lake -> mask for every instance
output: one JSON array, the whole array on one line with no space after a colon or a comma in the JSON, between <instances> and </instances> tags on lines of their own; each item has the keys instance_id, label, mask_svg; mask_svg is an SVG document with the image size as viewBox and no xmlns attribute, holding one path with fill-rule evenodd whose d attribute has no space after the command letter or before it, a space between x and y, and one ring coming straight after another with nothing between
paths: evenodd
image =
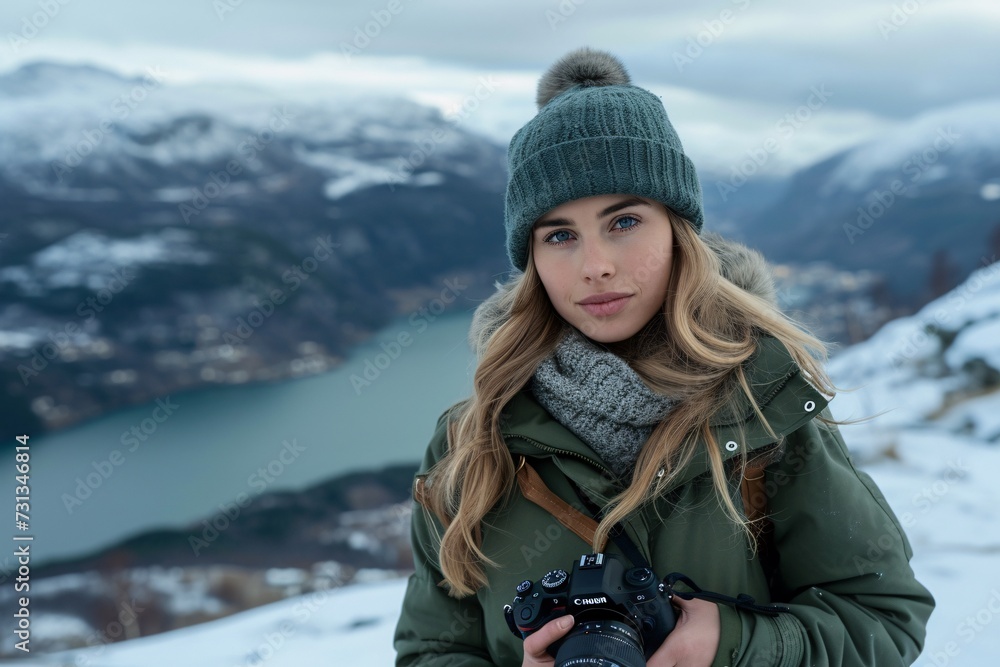
<instances>
[{"instance_id":1,"label":"lake","mask_svg":"<svg viewBox=\"0 0 1000 667\"><path fill-rule=\"evenodd\" d=\"M420 331L403 318L378 334L371 342L352 351L349 360L332 372L277 383L214 388L162 396L152 403L123 410L58 433L31 438L31 526L33 564L86 553L137 532L156 527L181 527L218 512L221 504L233 502L242 494L301 489L346 472L380 467L388 463L419 462L441 411L470 393L475 360L466 340L472 313L440 317ZM14 474L0 480L0 494L13 500ZM406 331L408 346L391 346Z\"/></svg>"}]
</instances>

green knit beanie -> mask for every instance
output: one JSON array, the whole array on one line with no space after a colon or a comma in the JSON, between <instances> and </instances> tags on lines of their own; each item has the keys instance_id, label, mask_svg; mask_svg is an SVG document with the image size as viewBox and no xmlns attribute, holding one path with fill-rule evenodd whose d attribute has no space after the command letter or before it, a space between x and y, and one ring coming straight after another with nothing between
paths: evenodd
<instances>
[{"instance_id":1,"label":"green knit beanie","mask_svg":"<svg viewBox=\"0 0 1000 667\"><path fill-rule=\"evenodd\" d=\"M609 53L584 47L567 54L550 68L539 81L537 99L539 113L513 135L508 151L509 178L505 201L506 252L514 267L525 270L532 226L539 217L559 205L579 198L607 194L631 194L661 202L691 223L697 233L701 231L703 218L701 189L694 166L687 156L659 98L649 91L632 85L629 75L620 61Z\"/></svg>"}]
</instances>

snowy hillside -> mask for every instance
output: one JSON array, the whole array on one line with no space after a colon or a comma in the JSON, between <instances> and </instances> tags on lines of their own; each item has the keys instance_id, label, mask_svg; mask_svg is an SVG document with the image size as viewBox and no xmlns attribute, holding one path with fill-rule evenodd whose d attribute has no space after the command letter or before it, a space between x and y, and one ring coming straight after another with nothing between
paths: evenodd
<instances>
[{"instance_id":1,"label":"snowy hillside","mask_svg":"<svg viewBox=\"0 0 1000 667\"><path fill-rule=\"evenodd\" d=\"M996 567L1000 546L997 522L1000 504L1000 374L1000 263L981 269L951 293L931 303L915 316L893 322L868 342L843 351L829 365L835 381L842 387L864 386L855 392L839 394L832 405L837 418L850 419L885 411L876 421L841 428L859 463L879 484L907 531L915 552L912 563L920 580L930 588L939 603L930 622L925 652L916 665L993 666L1000 651L1000 572ZM200 626L106 647L51 655L35 665L83 664L106 667L189 665L201 666L266 664L275 667L318 664L349 656L353 665L391 665L391 640L405 580L360 584L327 594L316 593L280 602ZM38 632L58 619L38 619ZM878 558L878 543L871 544L868 558Z\"/></svg>"},{"instance_id":2,"label":"snowy hillside","mask_svg":"<svg viewBox=\"0 0 1000 667\"><path fill-rule=\"evenodd\" d=\"M93 667L153 667L183 665L190 667L208 667L266 665L270 667L339 664L383 666L392 664L394 656L391 639L400 601L405 589L405 580L398 579L357 585L329 592L322 591L286 600L199 626L111 645L99 644L88 649L51 655L32 661L16 661L47 667L77 665ZM43 632L46 624L40 618L36 623L37 632ZM49 619L54 630L59 619Z\"/></svg>"},{"instance_id":3,"label":"snowy hillside","mask_svg":"<svg viewBox=\"0 0 1000 667\"><path fill-rule=\"evenodd\" d=\"M930 620L924 655L917 665L993 666L1000 651L1000 571L996 566L1000 557L1000 479L1000 261L977 271L952 292L926 305L917 315L891 322L869 341L845 350L830 363L830 371L839 387L859 390L839 393L832 406L838 419L853 419L884 412L872 422L840 428L858 463L875 479L894 509L910 539L915 553L912 563L919 579L934 593L938 606Z\"/></svg>"}]
</instances>

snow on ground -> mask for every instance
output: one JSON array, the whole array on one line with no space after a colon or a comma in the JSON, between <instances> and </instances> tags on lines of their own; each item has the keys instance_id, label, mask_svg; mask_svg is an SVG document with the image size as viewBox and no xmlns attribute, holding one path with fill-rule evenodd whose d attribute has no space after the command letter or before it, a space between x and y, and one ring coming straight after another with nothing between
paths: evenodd
<instances>
[{"instance_id":1,"label":"snow on ground","mask_svg":"<svg viewBox=\"0 0 1000 667\"><path fill-rule=\"evenodd\" d=\"M304 665L347 664L358 666L391 665L394 659L391 639L406 581L398 580L361 584L330 591L320 591L274 603L222 619L180 630L86 649L55 653L36 660L15 663L54 667L201 667L300 667Z\"/></svg>"}]
</instances>

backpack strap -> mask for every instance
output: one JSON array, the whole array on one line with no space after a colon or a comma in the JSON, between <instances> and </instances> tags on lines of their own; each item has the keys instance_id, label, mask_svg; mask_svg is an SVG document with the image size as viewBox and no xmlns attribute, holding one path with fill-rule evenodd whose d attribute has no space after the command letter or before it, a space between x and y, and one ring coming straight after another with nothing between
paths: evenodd
<instances>
[{"instance_id":1,"label":"backpack strap","mask_svg":"<svg viewBox=\"0 0 1000 667\"><path fill-rule=\"evenodd\" d=\"M428 506L426 496L427 492L426 485L427 474L417 474L414 479L412 490L413 499L418 503L426 508Z\"/></svg>"},{"instance_id":2,"label":"backpack strap","mask_svg":"<svg viewBox=\"0 0 1000 667\"><path fill-rule=\"evenodd\" d=\"M517 471L517 481L522 494L525 498L545 510L564 526L589 545L593 543L594 535L598 525L594 519L575 508L551 491L545 484L533 467L528 463L523 455ZM598 551L603 551L606 544L606 539L599 547Z\"/></svg>"},{"instance_id":3,"label":"backpack strap","mask_svg":"<svg viewBox=\"0 0 1000 667\"><path fill-rule=\"evenodd\" d=\"M593 539L598 524L594 519L572 506L550 490L524 456L522 457L516 472L517 482L523 497L542 508L556 519L561 524L579 537L589 545L593 543ZM426 482L428 475L419 473L414 479L412 490L413 499L423 507L428 507ZM602 551L607 540L598 545Z\"/></svg>"},{"instance_id":4,"label":"backpack strap","mask_svg":"<svg viewBox=\"0 0 1000 667\"><path fill-rule=\"evenodd\" d=\"M572 506L549 489L538 474L522 454L516 473L517 482L523 497L548 512L562 525L588 544L592 544L598 523L595 519ZM775 570L773 539L773 524L767 517L767 499L765 483L764 466L746 469L740 486L745 515L753 524L752 530L758 555L768 577L769 584ZM427 475L417 475L414 481L413 497L420 504L426 506L426 492L425 483ZM598 547L601 552L608 542L606 538Z\"/></svg>"},{"instance_id":5,"label":"backpack strap","mask_svg":"<svg viewBox=\"0 0 1000 667\"><path fill-rule=\"evenodd\" d=\"M763 467L752 468L748 467L741 482L741 493L745 515L752 522L761 526L766 523L771 523L766 519L767 507L767 500ZM758 534L763 529L758 529Z\"/></svg>"},{"instance_id":6,"label":"backpack strap","mask_svg":"<svg viewBox=\"0 0 1000 667\"><path fill-rule=\"evenodd\" d=\"M767 498L765 476L765 464L757 467L750 467L746 468L740 487L745 516L751 523L751 532L754 538L756 550L768 580L770 587L776 570L775 553L773 542L773 524L767 514Z\"/></svg>"},{"instance_id":7,"label":"backpack strap","mask_svg":"<svg viewBox=\"0 0 1000 667\"><path fill-rule=\"evenodd\" d=\"M550 490L523 455L517 470L517 481L522 494L526 499L544 509L563 526L591 545L598 525L596 520L572 506ZM753 525L752 530L758 555L769 578L774 570L773 525L767 517L767 498L765 484L764 466L747 468L741 483L741 493L745 514ZM606 540L600 546L602 550L606 544Z\"/></svg>"}]
</instances>

